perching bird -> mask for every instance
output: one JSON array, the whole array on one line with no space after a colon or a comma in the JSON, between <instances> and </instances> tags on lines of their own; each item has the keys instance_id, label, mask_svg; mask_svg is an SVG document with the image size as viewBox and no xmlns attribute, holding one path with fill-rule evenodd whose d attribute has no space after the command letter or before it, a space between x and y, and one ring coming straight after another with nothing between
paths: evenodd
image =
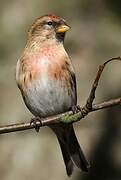
<instances>
[{"instance_id":1,"label":"perching bird","mask_svg":"<svg viewBox=\"0 0 121 180\"><path fill-rule=\"evenodd\" d=\"M19 88L23 97L25 104L35 117L43 118L65 112L69 110L77 104L77 98L76 83L75 74L71 62L70 58L65 50L63 45L64 41L65 33L69 30L69 26L67 25L65 20L58 16L51 14L40 17L34 21L28 33L28 37L26 46L20 59L18 60L16 68L16 80ZM68 176L72 174L74 164L79 168L84 171L88 171L89 164L84 155L77 140L72 124L64 124L59 124L50 126L55 133L58 139L60 145Z\"/></svg>"}]
</instances>

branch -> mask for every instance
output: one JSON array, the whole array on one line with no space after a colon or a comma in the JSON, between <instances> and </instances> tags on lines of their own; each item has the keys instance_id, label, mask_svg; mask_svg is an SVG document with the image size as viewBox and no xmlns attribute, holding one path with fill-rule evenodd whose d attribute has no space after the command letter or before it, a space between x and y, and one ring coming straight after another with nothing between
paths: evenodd
<instances>
[{"instance_id":1,"label":"branch","mask_svg":"<svg viewBox=\"0 0 121 180\"><path fill-rule=\"evenodd\" d=\"M76 115L78 119L74 120L76 121L76 120L78 121L82 119L83 117L82 113L80 112L73 115L73 113L74 112L70 111L62 114L61 114L51 117L50 117L43 119L43 124L40 124L38 121L38 126L46 126L51 124L60 123L60 120L64 118L63 117L72 115L72 119L74 115ZM29 129L31 129L35 128L33 124L30 124L30 122L26 123L20 123L3 126L0 126L0 134L13 132L17 131L21 131ZM95 104L92 106L92 110L89 112L91 112L103 109L114 106L121 105L121 98L117 98L117 99L110 100L102 103Z\"/></svg>"},{"instance_id":2,"label":"branch","mask_svg":"<svg viewBox=\"0 0 121 180\"><path fill-rule=\"evenodd\" d=\"M41 122L38 121L36 125L39 127L46 126L53 124L62 123L73 123L79 121L86 116L91 112L99 110L110 107L114 106L121 105L121 98L119 98L107 101L101 103L93 104L93 102L95 98L95 92L98 86L98 81L99 83L100 78L105 66L110 62L116 60L120 60L121 62L121 58L119 57L115 57L117 58L112 58L107 61L102 65L100 65L94 81L88 98L85 106L79 109L81 110L76 113L74 113L71 111L53 116L42 119L41 118ZM31 129L35 128L35 126L34 124L29 122L30 123L20 123L8 125L0 126L0 134L13 132L17 131L21 131L29 129Z\"/></svg>"}]
</instances>

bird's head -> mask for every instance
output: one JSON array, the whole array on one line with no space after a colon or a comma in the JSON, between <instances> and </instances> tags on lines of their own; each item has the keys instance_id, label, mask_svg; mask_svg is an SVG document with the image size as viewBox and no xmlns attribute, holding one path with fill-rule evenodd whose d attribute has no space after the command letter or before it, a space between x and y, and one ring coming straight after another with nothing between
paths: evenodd
<instances>
[{"instance_id":1,"label":"bird's head","mask_svg":"<svg viewBox=\"0 0 121 180\"><path fill-rule=\"evenodd\" d=\"M60 42L63 42L65 35L65 34L70 28L67 24L65 20L62 18L53 14L48 14L50 15L45 15L35 20L35 21L32 25L29 31L28 32L28 37L29 39L33 38L36 39L36 38L43 42L44 41L51 40L53 40L51 39L56 40Z\"/></svg>"}]
</instances>

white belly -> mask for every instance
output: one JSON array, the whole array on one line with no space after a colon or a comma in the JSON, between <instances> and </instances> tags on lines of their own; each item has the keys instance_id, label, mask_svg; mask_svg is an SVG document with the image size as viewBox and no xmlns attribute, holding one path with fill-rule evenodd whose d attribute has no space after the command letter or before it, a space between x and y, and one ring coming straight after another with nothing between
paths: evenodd
<instances>
[{"instance_id":1,"label":"white belly","mask_svg":"<svg viewBox=\"0 0 121 180\"><path fill-rule=\"evenodd\" d=\"M26 94L25 102L30 111L36 116L44 117L48 116L53 115L64 112L68 110L74 105L76 104L75 92L72 91L69 95L68 91L67 86L63 86L62 82L58 82L57 80L51 80L47 78L49 77L44 77L44 78L39 81L40 80L37 80L34 82L33 83L27 91Z\"/></svg>"}]
</instances>

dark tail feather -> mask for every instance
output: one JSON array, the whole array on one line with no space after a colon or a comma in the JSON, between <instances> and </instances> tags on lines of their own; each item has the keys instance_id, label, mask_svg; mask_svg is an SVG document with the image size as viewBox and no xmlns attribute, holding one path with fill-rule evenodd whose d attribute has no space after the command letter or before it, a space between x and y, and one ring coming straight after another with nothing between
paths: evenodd
<instances>
[{"instance_id":1,"label":"dark tail feather","mask_svg":"<svg viewBox=\"0 0 121 180\"><path fill-rule=\"evenodd\" d=\"M63 157L65 163L66 169L68 176L70 176L72 174L73 170L73 161L77 167L86 172L87 172L90 166L84 155L78 142L72 125L70 124L71 125L67 125L51 126L51 128L55 133L57 136L61 149Z\"/></svg>"},{"instance_id":2,"label":"dark tail feather","mask_svg":"<svg viewBox=\"0 0 121 180\"><path fill-rule=\"evenodd\" d=\"M70 157L70 155L67 148L66 144L62 141L61 140L59 137L58 139L61 149L64 161L66 167L67 175L70 176L72 174L73 170L73 163Z\"/></svg>"},{"instance_id":3,"label":"dark tail feather","mask_svg":"<svg viewBox=\"0 0 121 180\"><path fill-rule=\"evenodd\" d=\"M68 142L67 141L68 146L70 155L72 159L78 168L82 169L83 171L88 172L89 166L90 168L90 165L86 159L82 151L77 139L72 125L71 124L70 130L70 134L69 132L67 140Z\"/></svg>"}]
</instances>

